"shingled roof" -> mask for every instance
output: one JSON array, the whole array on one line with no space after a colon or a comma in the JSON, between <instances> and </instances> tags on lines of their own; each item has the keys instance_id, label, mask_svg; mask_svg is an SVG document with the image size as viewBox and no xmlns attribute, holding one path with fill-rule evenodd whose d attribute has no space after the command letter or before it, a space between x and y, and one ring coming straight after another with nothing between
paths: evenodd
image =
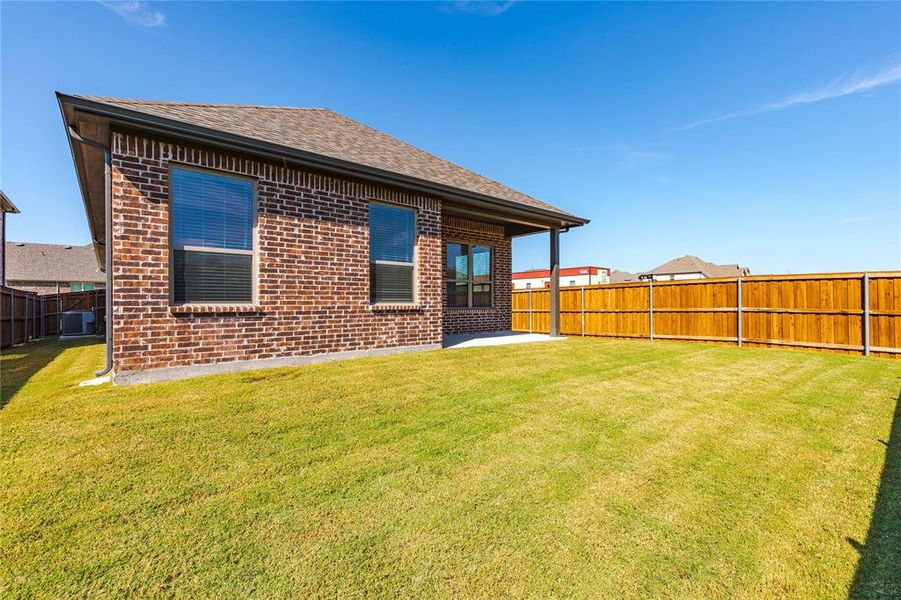
<instances>
[{"instance_id":1,"label":"shingled roof","mask_svg":"<svg viewBox=\"0 0 901 600\"><path fill-rule=\"evenodd\" d=\"M707 277L711 278L716 277L732 277L748 275L751 271L747 268L740 267L738 264L719 265L705 261L695 256L687 255L669 261L658 266L648 272L648 274L661 275L668 274L701 273Z\"/></svg>"},{"instance_id":2,"label":"shingled roof","mask_svg":"<svg viewBox=\"0 0 901 600\"><path fill-rule=\"evenodd\" d=\"M427 152L326 108L277 107L252 105L195 103L126 99L95 96L73 96L79 99L244 137L439 184L574 218L580 222L585 220Z\"/></svg>"},{"instance_id":3,"label":"shingled roof","mask_svg":"<svg viewBox=\"0 0 901 600\"><path fill-rule=\"evenodd\" d=\"M19 281L104 282L104 274L100 271L92 245L79 246L18 242L5 242L6 276L8 281Z\"/></svg>"}]
</instances>

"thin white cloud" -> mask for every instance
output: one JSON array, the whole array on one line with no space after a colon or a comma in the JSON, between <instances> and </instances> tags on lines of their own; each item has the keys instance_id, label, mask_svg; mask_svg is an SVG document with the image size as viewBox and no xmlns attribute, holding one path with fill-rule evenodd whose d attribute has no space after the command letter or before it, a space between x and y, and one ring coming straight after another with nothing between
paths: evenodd
<instances>
[{"instance_id":1,"label":"thin white cloud","mask_svg":"<svg viewBox=\"0 0 901 600\"><path fill-rule=\"evenodd\" d=\"M645 162L661 160L671 158L667 155L662 153L640 148L634 145L622 143L606 146L607 149L616 153L625 160L640 162Z\"/></svg>"},{"instance_id":2,"label":"thin white cloud","mask_svg":"<svg viewBox=\"0 0 901 600\"><path fill-rule=\"evenodd\" d=\"M135 25L146 28L156 28L164 25L166 20L165 14L150 7L148 3L140 0L124 0L120 1L110 0L95 0L100 4L118 15L127 21Z\"/></svg>"},{"instance_id":3,"label":"thin white cloud","mask_svg":"<svg viewBox=\"0 0 901 600\"><path fill-rule=\"evenodd\" d=\"M885 217L880 215L876 215L874 216L861 216L851 217L845 218L840 220L840 224L854 224L872 222L879 220Z\"/></svg>"},{"instance_id":4,"label":"thin white cloud","mask_svg":"<svg viewBox=\"0 0 901 600\"><path fill-rule=\"evenodd\" d=\"M598 149L605 151L613 156L621 167L630 168L637 168L651 165L671 158L671 156L658 151L654 148L662 145L658 143L641 146L633 144L623 143L617 143L598 147L584 147L576 150L581 152L592 151Z\"/></svg>"},{"instance_id":5,"label":"thin white cloud","mask_svg":"<svg viewBox=\"0 0 901 600\"><path fill-rule=\"evenodd\" d=\"M858 72L838 79L816 90L798 93L778 101L764 104L751 109L737 111L695 121L669 131L684 131L704 125L737 118L748 117L785 109L800 105L810 104L854 94L863 93L880 87L898 82L901 78L901 64L896 64L874 75L862 75Z\"/></svg>"},{"instance_id":6,"label":"thin white cloud","mask_svg":"<svg viewBox=\"0 0 901 600\"><path fill-rule=\"evenodd\" d=\"M441 7L447 12L459 12L484 16L497 16L504 13L516 4L518 0L489 1L491 0L456 0L452 2L446 3Z\"/></svg>"}]
</instances>

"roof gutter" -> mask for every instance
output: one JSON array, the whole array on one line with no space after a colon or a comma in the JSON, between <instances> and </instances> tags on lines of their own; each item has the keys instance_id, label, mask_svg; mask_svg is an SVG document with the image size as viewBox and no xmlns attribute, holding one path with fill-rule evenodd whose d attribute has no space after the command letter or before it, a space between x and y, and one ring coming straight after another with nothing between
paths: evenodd
<instances>
[{"instance_id":1,"label":"roof gutter","mask_svg":"<svg viewBox=\"0 0 901 600\"><path fill-rule=\"evenodd\" d=\"M287 159L298 165L414 190L467 204L497 209L502 208L512 213L530 217L541 222L547 227L568 227L586 225L590 220L576 216L525 205L425 180L297 149L169 119L67 95L57 92L57 96L61 105L66 104L77 110L103 116L122 124L172 136L180 137L276 159L281 162Z\"/></svg>"},{"instance_id":2,"label":"roof gutter","mask_svg":"<svg viewBox=\"0 0 901 600\"><path fill-rule=\"evenodd\" d=\"M99 149L103 152L104 162L105 242L103 242L105 254L105 309L106 363L105 367L94 374L99 377L105 375L111 371L113 366L112 360L113 338L112 313L112 293L113 289L112 264L111 183L111 152L109 147L99 142L82 137L71 125L67 125L67 130L70 141L84 144Z\"/></svg>"}]
</instances>

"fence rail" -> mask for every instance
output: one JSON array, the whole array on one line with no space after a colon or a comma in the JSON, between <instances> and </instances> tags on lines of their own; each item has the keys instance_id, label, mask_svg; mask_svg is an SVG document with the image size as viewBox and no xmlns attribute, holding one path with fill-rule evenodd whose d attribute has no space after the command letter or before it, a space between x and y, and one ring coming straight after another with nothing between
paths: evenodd
<instances>
[{"instance_id":1,"label":"fence rail","mask_svg":"<svg viewBox=\"0 0 901 600\"><path fill-rule=\"evenodd\" d=\"M560 288L561 334L568 335L683 340L753 346L787 346L839 352L901 357L901 273L893 272L757 276L730 278L643 282ZM549 332L549 289L513 291L513 327L514 331Z\"/></svg>"},{"instance_id":2,"label":"fence rail","mask_svg":"<svg viewBox=\"0 0 901 600\"><path fill-rule=\"evenodd\" d=\"M0 347L4 348L44 336L61 334L61 314L70 310L88 310L94 312L98 333L103 332L105 296L103 290L40 295L6 287L0 287Z\"/></svg>"}]
</instances>

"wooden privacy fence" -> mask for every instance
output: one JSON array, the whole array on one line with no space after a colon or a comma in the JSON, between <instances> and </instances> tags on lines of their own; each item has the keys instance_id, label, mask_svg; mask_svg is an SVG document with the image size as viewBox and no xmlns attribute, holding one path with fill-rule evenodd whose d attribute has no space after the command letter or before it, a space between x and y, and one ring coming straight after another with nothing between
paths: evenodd
<instances>
[{"instance_id":1,"label":"wooden privacy fence","mask_svg":"<svg viewBox=\"0 0 901 600\"><path fill-rule=\"evenodd\" d=\"M0 286L0 347L5 347L42 336L41 328L42 316L40 299L36 294Z\"/></svg>"},{"instance_id":2,"label":"wooden privacy fence","mask_svg":"<svg viewBox=\"0 0 901 600\"><path fill-rule=\"evenodd\" d=\"M103 330L105 311L105 296L103 290L51 294L39 296L32 293L0 286L0 347L6 347L40 337L60 334L61 313L72 310L86 310L95 312L95 322L100 334Z\"/></svg>"},{"instance_id":3,"label":"wooden privacy fence","mask_svg":"<svg viewBox=\"0 0 901 600\"><path fill-rule=\"evenodd\" d=\"M671 281L640 282L579 287L561 287L560 292L560 326L562 334L613 337L685 340L755 346L788 346L849 353L858 353L898 357L901 352L901 273L892 272L781 275ZM513 327L514 331L549 332L549 290L545 289L513 291Z\"/></svg>"}]
</instances>

